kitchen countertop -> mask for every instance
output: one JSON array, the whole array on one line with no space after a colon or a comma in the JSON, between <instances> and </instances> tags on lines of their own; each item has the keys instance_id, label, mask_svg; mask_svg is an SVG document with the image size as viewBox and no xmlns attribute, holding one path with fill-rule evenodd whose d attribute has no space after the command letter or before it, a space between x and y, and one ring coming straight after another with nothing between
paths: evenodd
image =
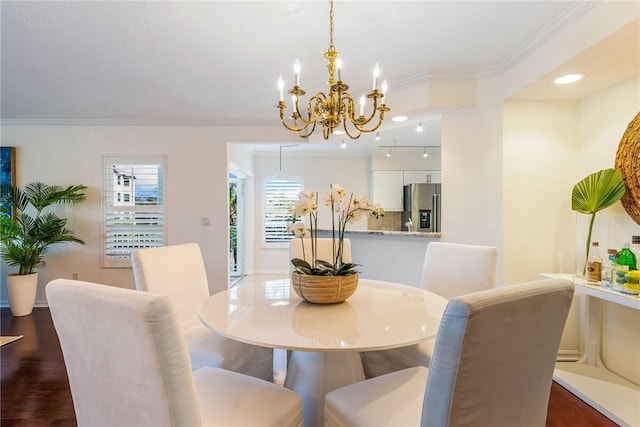
<instances>
[{"instance_id":1,"label":"kitchen countertop","mask_svg":"<svg viewBox=\"0 0 640 427\"><path fill-rule=\"evenodd\" d=\"M345 230L345 235L353 234L365 235L388 236L401 237L424 238L442 238L442 232L416 232L402 231L380 230ZM331 232L331 230L327 229L321 229L320 232Z\"/></svg>"}]
</instances>

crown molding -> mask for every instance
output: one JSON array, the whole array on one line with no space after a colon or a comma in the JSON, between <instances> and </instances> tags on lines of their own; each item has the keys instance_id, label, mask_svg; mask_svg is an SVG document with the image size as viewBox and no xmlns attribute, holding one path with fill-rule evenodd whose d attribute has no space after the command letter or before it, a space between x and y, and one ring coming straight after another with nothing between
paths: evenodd
<instances>
[{"instance_id":1,"label":"crown molding","mask_svg":"<svg viewBox=\"0 0 640 427\"><path fill-rule=\"evenodd\" d=\"M187 126L220 127L225 126L229 127L238 126L248 127L267 126L275 126L278 124L271 121L254 120L249 122L245 121L231 120L227 121L221 120L164 119L0 119L0 125L47 126Z\"/></svg>"},{"instance_id":2,"label":"crown molding","mask_svg":"<svg viewBox=\"0 0 640 427\"><path fill-rule=\"evenodd\" d=\"M474 78L487 77L503 74L530 55L542 45L550 40L585 14L599 3L598 1L574 1L560 14L550 21L530 38L495 65L482 69L477 72L472 72L467 69L429 70L398 80L393 83L393 88L401 89L423 83L433 77L476 77Z\"/></svg>"},{"instance_id":3,"label":"crown molding","mask_svg":"<svg viewBox=\"0 0 640 427\"><path fill-rule=\"evenodd\" d=\"M526 41L494 66L483 69L478 72L478 77L487 77L499 74L503 74L530 55L542 45L550 40L577 20L590 10L596 6L600 2L594 1L575 1Z\"/></svg>"}]
</instances>

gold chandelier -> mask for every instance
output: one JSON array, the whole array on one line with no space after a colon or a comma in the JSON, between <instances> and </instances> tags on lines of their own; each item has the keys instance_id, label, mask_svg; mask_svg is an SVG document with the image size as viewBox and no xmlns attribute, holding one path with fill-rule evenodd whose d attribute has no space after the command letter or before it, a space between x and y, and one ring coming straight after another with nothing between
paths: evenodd
<instances>
[{"instance_id":1,"label":"gold chandelier","mask_svg":"<svg viewBox=\"0 0 640 427\"><path fill-rule=\"evenodd\" d=\"M329 75L328 84L330 89L328 94L321 92L316 93L307 103L306 117L302 115L299 108L300 97L306 94L299 85L300 81L300 64L297 59L294 65L295 85L287 92L291 95L293 112L289 117L285 117L284 84L281 76L278 81L278 86L280 98L278 105L282 124L288 129L297 133L299 137L306 138L314 132L318 121L322 126L323 139L328 139L340 126L351 139L358 139L361 134L376 131L382 123L385 112L391 110L386 107L384 98L388 87L385 79L378 90L379 69L378 64L375 65L373 75L373 89L366 97L372 100L373 107L369 115L365 116L366 99L364 94L359 99L359 114L356 116L356 109L354 100L348 91L349 86L343 83L341 73L341 62L338 58L339 54L335 49L333 40L334 20L333 0L330 0L329 26L330 32L330 42L328 51L323 54L328 61L327 67ZM337 69L337 82L334 75Z\"/></svg>"}]
</instances>

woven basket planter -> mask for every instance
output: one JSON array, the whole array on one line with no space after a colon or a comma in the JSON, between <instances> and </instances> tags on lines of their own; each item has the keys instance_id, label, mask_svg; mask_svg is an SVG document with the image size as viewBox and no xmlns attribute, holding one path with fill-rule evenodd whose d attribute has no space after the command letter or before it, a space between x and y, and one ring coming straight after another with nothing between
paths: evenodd
<instances>
[{"instance_id":1,"label":"woven basket planter","mask_svg":"<svg viewBox=\"0 0 640 427\"><path fill-rule=\"evenodd\" d=\"M303 275L297 272L292 272L292 278L291 283L294 290L298 296L312 303L323 304L330 304L342 302L351 296L356 290L358 282L358 274L346 276L325 276Z\"/></svg>"}]
</instances>

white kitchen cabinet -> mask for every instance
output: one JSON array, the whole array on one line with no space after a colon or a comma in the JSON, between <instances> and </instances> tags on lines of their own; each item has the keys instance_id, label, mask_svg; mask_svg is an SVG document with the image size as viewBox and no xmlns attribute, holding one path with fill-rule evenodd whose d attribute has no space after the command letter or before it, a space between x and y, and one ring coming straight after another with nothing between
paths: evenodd
<instances>
[{"instance_id":1,"label":"white kitchen cabinet","mask_svg":"<svg viewBox=\"0 0 640 427\"><path fill-rule=\"evenodd\" d=\"M441 183L441 172L439 171L429 171L429 175L428 180L429 178L429 183Z\"/></svg>"},{"instance_id":2,"label":"white kitchen cabinet","mask_svg":"<svg viewBox=\"0 0 640 427\"><path fill-rule=\"evenodd\" d=\"M414 171L408 170L403 172L403 181L404 185L415 183L441 183L441 171Z\"/></svg>"},{"instance_id":3,"label":"white kitchen cabinet","mask_svg":"<svg viewBox=\"0 0 640 427\"><path fill-rule=\"evenodd\" d=\"M372 201L380 204L385 211L393 212L394 211L403 211L403 189L404 181L403 171L373 171L372 176Z\"/></svg>"}]
</instances>

